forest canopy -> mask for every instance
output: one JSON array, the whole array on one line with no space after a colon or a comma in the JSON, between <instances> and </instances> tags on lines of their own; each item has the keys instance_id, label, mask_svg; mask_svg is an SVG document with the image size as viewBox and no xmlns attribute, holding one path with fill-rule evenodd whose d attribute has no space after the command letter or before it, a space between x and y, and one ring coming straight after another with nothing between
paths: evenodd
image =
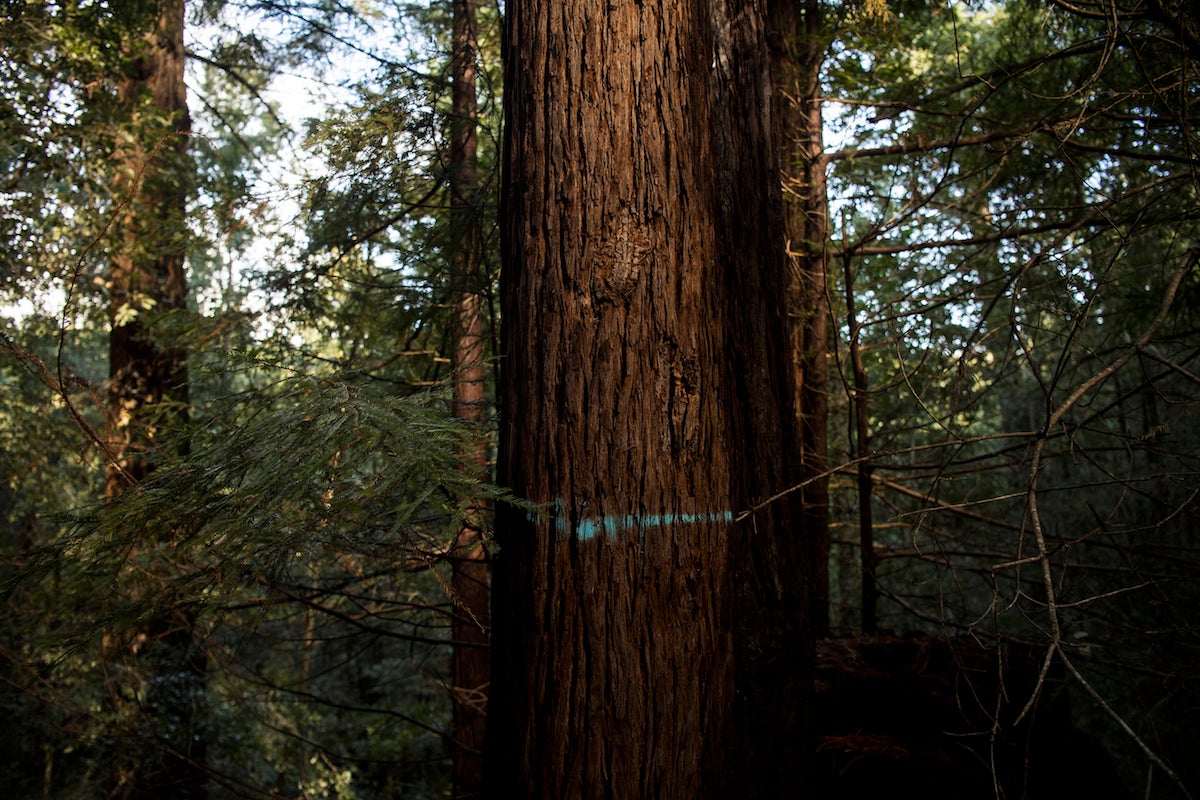
<instances>
[{"instance_id":1,"label":"forest canopy","mask_svg":"<svg viewBox=\"0 0 1200 800\"><path fill-rule=\"evenodd\" d=\"M0 9L0 422L0 792L12 797L351 798L487 796L514 779L549 797L554 773L621 775L602 728L613 719L721 719L733 738L673 758L723 775L709 793L771 796L752 766L770 740L810 786L837 790L829 766L889 758L912 742L833 726L827 692L879 648L941 642L957 654L947 673L992 713L969 723L984 796L1031 796L1083 741L1114 797L1192 798L1200 782L1190 746L1200 720L1200 637L1190 611L1200 599L1200 26L1183 0L948 0L583 3L568 13L546 0L300 1L285 0L17 0ZM552 710L595 721L597 741L564 737L562 763L515 752L556 730ZM1061 714L1077 739L1059 748L1031 733L1015 780L1001 742ZM674 686L636 685L620 653L652 679L655 658L703 662L704 701L682 669ZM519 675L526 657L590 666L536 688ZM654 596L697 622L690 632L652 608L627 625L611 615ZM565 575L581 606L555 605ZM977 664L994 665L1000 680L971 682ZM879 698L912 690L893 674ZM628 735L640 753L669 745ZM577 796L608 796L585 778ZM725 674L732 717L719 716Z\"/></svg>"}]
</instances>

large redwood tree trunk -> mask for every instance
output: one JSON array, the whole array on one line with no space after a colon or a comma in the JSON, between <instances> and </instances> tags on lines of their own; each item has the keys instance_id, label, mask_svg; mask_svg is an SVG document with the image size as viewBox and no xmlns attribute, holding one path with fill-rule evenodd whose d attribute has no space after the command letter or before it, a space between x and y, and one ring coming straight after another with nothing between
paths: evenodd
<instances>
[{"instance_id":1,"label":"large redwood tree trunk","mask_svg":"<svg viewBox=\"0 0 1200 800\"><path fill-rule=\"evenodd\" d=\"M487 471L486 441L481 437L486 416L484 385L484 337L482 291L478 278L480 237L478 208L476 76L476 0L454 0L451 74L453 79L451 134L450 181L453 244L451 257L453 277L456 283L456 322L452 354L454 416L475 425L481 434L463 455L468 468L483 478ZM489 607L488 568L483 540L483 508L470 508L455 538L451 552L451 587L454 604L452 628L453 654L454 794L456 798L476 797L480 794L486 721L487 686L489 679Z\"/></svg>"},{"instance_id":2,"label":"large redwood tree trunk","mask_svg":"<svg viewBox=\"0 0 1200 800\"><path fill-rule=\"evenodd\" d=\"M801 793L807 745L804 722L811 677L798 501L793 495L749 513L756 503L799 479L799 455L789 323L782 306L786 277L764 24L757 2L512 0L507 6L506 111L500 481L537 508L503 507L496 522L500 551L494 572L493 653L486 774L493 797L774 797Z\"/></svg>"}]
</instances>

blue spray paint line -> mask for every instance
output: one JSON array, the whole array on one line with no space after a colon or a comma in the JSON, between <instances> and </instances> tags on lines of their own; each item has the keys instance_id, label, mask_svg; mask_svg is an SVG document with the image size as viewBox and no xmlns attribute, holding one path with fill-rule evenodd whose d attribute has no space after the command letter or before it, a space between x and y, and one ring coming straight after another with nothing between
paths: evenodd
<instances>
[{"instance_id":1,"label":"blue spray paint line","mask_svg":"<svg viewBox=\"0 0 1200 800\"><path fill-rule=\"evenodd\" d=\"M586 541L602 535L607 538L613 538L621 532L626 531L680 525L731 523L734 517L732 512L638 515L608 515L581 519L575 529L575 534L579 540ZM565 536L569 531L569 520L559 516L556 520L556 531L561 536Z\"/></svg>"},{"instance_id":2,"label":"blue spray paint line","mask_svg":"<svg viewBox=\"0 0 1200 800\"><path fill-rule=\"evenodd\" d=\"M571 520L565 512L562 500L555 500L551 508L541 512L527 511L527 519L532 523L541 524L551 519L558 538L567 538L573 533L578 540L585 541L601 536L612 538L625 531L644 531L648 529L679 525L724 524L732 523L736 517L731 511L695 513L637 515L633 514L597 516L581 519L572 531Z\"/></svg>"}]
</instances>

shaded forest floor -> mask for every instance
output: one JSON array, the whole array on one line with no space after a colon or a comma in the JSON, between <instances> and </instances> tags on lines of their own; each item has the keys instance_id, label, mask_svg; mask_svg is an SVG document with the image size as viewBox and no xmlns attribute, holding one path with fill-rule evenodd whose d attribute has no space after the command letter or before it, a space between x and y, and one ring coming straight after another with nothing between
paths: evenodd
<instances>
[{"instance_id":1,"label":"shaded forest floor","mask_svg":"<svg viewBox=\"0 0 1200 800\"><path fill-rule=\"evenodd\" d=\"M860 797L908 796L931 799L1004 797L1035 798L1087 797L1093 800L1128 798L1112 759L1096 739L1074 726L1064 681L1051 671L1042 685L1036 703L1025 710L1036 689L1045 649L1009 644L997 650L966 639L871 637L821 640L817 645L816 716L818 728L817 766L823 788L815 796Z\"/></svg>"}]
</instances>

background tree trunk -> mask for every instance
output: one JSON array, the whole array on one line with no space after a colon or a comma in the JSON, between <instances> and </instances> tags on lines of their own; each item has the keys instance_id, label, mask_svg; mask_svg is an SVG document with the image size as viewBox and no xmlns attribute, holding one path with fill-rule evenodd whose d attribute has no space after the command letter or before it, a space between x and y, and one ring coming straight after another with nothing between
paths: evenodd
<instances>
[{"instance_id":1,"label":"background tree trunk","mask_svg":"<svg viewBox=\"0 0 1200 800\"><path fill-rule=\"evenodd\" d=\"M751 3L555 3L531 0L507 8L505 187L500 482L539 507L536 513L510 506L499 509L487 766L490 794L499 797L664 797L777 796L776 788L802 789L804 709L811 682L811 650L806 637L798 502L788 497L753 514L741 513L799 476L789 323L779 302L786 284L764 23Z\"/></svg>"},{"instance_id":2,"label":"background tree trunk","mask_svg":"<svg viewBox=\"0 0 1200 800\"><path fill-rule=\"evenodd\" d=\"M454 0L452 71L453 81L450 174L453 248L452 277L457 283L457 316L452 358L454 376L453 414L482 428L485 421L483 315L481 289L477 284L480 236L477 206L476 0ZM455 606L452 625L454 713L454 793L457 798L477 797L481 788L489 664L488 645L489 609L488 568L482 538L483 526L482 509L472 509L456 535L451 554L451 587ZM487 468L486 442L479 437L464 456L470 468L483 477Z\"/></svg>"},{"instance_id":3,"label":"background tree trunk","mask_svg":"<svg viewBox=\"0 0 1200 800\"><path fill-rule=\"evenodd\" d=\"M852 262L852 252L843 255L843 271L845 288L846 326L849 336L849 354L853 383L851 395L851 410L854 418L856 471L859 531L861 587L861 629L864 636L877 633L877 613L878 591L876 576L878 558L875 552L872 503L873 493L873 466L870 459L869 380L862 356L862 326L858 315L854 283L855 271Z\"/></svg>"},{"instance_id":4,"label":"background tree trunk","mask_svg":"<svg viewBox=\"0 0 1200 800\"><path fill-rule=\"evenodd\" d=\"M715 36L712 83L717 118L709 124L714 134L717 189L718 251L724 283L714 287L725 306L726 395L721 400L732 457L732 508L755 509L753 514L740 513L730 541L730 569L735 592L733 609L737 726L729 790L740 797L769 798L804 796L813 743L808 729L812 702L813 632L809 625L810 545L803 518L802 499L797 493L775 494L799 484L803 473L793 357L793 325L784 303L789 284L783 243L785 239L769 51L763 3L713 2Z\"/></svg>"},{"instance_id":5,"label":"background tree trunk","mask_svg":"<svg viewBox=\"0 0 1200 800\"><path fill-rule=\"evenodd\" d=\"M830 611L828 562L830 550L828 476L828 414L827 381L829 304L827 294L828 250L828 204L822 134L823 130L820 73L825 50L821 37L821 6L819 0L773 0L769 5L771 57L776 102L774 111L780 154L790 280L789 309L795 320L794 356L797 375L797 405L800 412L802 445L802 478L807 484L801 493L805 536L809 546L806 558L811 576L809 617L815 637L828 636Z\"/></svg>"},{"instance_id":6,"label":"background tree trunk","mask_svg":"<svg viewBox=\"0 0 1200 800\"><path fill-rule=\"evenodd\" d=\"M187 138L190 128L184 79L184 0L161 0L151 33L132 45L127 71L119 87L119 100L130 130L119 142L113 161L118 236L110 261L110 373L105 421L110 460L106 472L106 496L113 498L148 474L167 420L151 419L152 415L186 415L187 393L186 354L172 346L162 347L148 329L146 316L185 307L187 291L184 267L186 232L185 218L189 172L186 159ZM138 106L147 99L161 125L146 122Z\"/></svg>"},{"instance_id":7,"label":"background tree trunk","mask_svg":"<svg viewBox=\"0 0 1200 800\"><path fill-rule=\"evenodd\" d=\"M105 413L105 434L108 450L105 496L114 499L146 477L160 456L188 450L183 426L187 416L188 384L186 353L173 343L162 344L148 319L186 306L186 205L191 173L186 153L190 128L184 78L184 0L160 0L146 36L130 43L126 72L117 88L122 129L113 159L116 235L109 266L110 310L110 373ZM130 638L107 638L106 659L122 665L113 691L118 705L137 701L137 729L122 734L106 794L113 797L171 797L198 800L207 797L203 717L206 659L194 641L194 619L189 611L163 607ZM128 685L144 684L135 701L130 699Z\"/></svg>"}]
</instances>

